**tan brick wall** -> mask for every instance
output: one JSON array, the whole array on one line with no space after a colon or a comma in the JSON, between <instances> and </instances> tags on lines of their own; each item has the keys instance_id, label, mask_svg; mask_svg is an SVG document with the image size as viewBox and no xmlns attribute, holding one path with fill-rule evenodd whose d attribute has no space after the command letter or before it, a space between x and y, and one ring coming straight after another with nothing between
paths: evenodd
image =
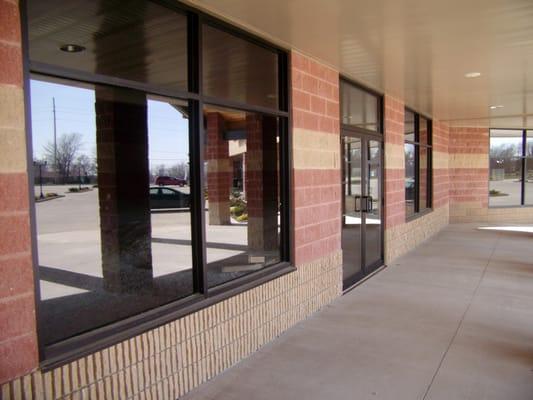
<instances>
[{"instance_id":1,"label":"tan brick wall","mask_svg":"<svg viewBox=\"0 0 533 400\"><path fill-rule=\"evenodd\" d=\"M435 209L429 213L413 220L390 228L385 231L385 263L390 263L396 258L408 252L438 232L448 224L449 214L448 205Z\"/></svg>"},{"instance_id":2,"label":"tan brick wall","mask_svg":"<svg viewBox=\"0 0 533 400\"><path fill-rule=\"evenodd\" d=\"M454 205L455 208L453 218L451 215L451 223L496 223L501 224L524 223L533 223L533 207L516 207L494 208L490 208L487 206L481 207L478 202L464 202Z\"/></svg>"},{"instance_id":3,"label":"tan brick wall","mask_svg":"<svg viewBox=\"0 0 533 400\"><path fill-rule=\"evenodd\" d=\"M182 395L248 356L284 331L330 302L340 295L342 282L341 253L337 251L327 256L299 266L297 272L286 275L195 313L45 373L38 371L3 385L1 389L2 399L53 399L66 398L115 399L138 398L174 399Z\"/></svg>"}]
</instances>

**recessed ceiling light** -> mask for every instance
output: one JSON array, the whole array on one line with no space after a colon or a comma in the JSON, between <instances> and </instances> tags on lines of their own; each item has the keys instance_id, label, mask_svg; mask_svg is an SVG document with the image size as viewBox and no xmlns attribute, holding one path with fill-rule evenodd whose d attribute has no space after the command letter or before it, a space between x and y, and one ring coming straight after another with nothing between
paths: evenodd
<instances>
[{"instance_id":1,"label":"recessed ceiling light","mask_svg":"<svg viewBox=\"0 0 533 400\"><path fill-rule=\"evenodd\" d=\"M501 108L505 107L502 105L492 105L488 107L492 110Z\"/></svg>"},{"instance_id":2,"label":"recessed ceiling light","mask_svg":"<svg viewBox=\"0 0 533 400\"><path fill-rule=\"evenodd\" d=\"M482 75L481 74L480 72L469 72L464 75L467 78L476 78Z\"/></svg>"},{"instance_id":3,"label":"recessed ceiling light","mask_svg":"<svg viewBox=\"0 0 533 400\"><path fill-rule=\"evenodd\" d=\"M72 44L65 44L60 47L60 50L65 52L72 53L76 53L84 51L86 48L80 45Z\"/></svg>"}]
</instances>

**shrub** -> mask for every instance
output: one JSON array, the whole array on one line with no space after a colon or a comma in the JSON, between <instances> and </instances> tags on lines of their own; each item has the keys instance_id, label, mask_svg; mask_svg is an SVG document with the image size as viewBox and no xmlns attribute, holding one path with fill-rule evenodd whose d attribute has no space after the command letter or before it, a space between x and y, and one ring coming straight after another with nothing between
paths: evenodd
<instances>
[{"instance_id":1,"label":"shrub","mask_svg":"<svg viewBox=\"0 0 533 400\"><path fill-rule=\"evenodd\" d=\"M246 213L244 213L240 215L235 218L238 222L244 222L248 220L248 214Z\"/></svg>"},{"instance_id":2,"label":"shrub","mask_svg":"<svg viewBox=\"0 0 533 400\"><path fill-rule=\"evenodd\" d=\"M241 198L240 197L240 193L236 194L238 195L232 195L230 198L230 213L234 218L238 220L238 217L243 216L241 215L247 214L247 203Z\"/></svg>"},{"instance_id":3,"label":"shrub","mask_svg":"<svg viewBox=\"0 0 533 400\"><path fill-rule=\"evenodd\" d=\"M497 197L498 196L508 196L508 194L495 189L491 189L490 191L489 189L489 196Z\"/></svg>"}]
</instances>

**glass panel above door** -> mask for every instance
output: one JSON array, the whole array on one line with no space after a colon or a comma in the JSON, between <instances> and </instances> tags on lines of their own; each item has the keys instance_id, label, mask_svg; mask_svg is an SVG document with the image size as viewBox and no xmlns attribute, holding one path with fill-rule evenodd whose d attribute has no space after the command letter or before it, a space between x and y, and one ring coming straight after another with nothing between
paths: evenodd
<instances>
[{"instance_id":1,"label":"glass panel above door","mask_svg":"<svg viewBox=\"0 0 533 400\"><path fill-rule=\"evenodd\" d=\"M359 88L347 82L341 80L340 86L341 106L341 112L342 124L372 132L381 132L380 119L380 97Z\"/></svg>"}]
</instances>

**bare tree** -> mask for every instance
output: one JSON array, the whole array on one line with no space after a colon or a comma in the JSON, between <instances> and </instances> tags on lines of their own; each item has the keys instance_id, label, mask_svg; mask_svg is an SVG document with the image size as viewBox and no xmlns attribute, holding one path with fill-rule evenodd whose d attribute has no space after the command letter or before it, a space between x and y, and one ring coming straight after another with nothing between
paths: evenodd
<instances>
[{"instance_id":1,"label":"bare tree","mask_svg":"<svg viewBox=\"0 0 533 400\"><path fill-rule=\"evenodd\" d=\"M153 180L158 176L168 176L175 177L187 180L189 176L189 167L188 163L183 162L179 162L173 165L169 166L163 164L156 164L150 168L150 172Z\"/></svg>"},{"instance_id":2,"label":"bare tree","mask_svg":"<svg viewBox=\"0 0 533 400\"><path fill-rule=\"evenodd\" d=\"M179 162L174 165L167 168L167 171L168 175L179 178L186 179L188 178L189 171L188 164L184 162Z\"/></svg>"},{"instance_id":3,"label":"bare tree","mask_svg":"<svg viewBox=\"0 0 533 400\"><path fill-rule=\"evenodd\" d=\"M92 159L85 154L81 154L81 155L77 157L75 164L76 165L77 173L82 176L96 175L96 168L95 164Z\"/></svg>"},{"instance_id":4,"label":"bare tree","mask_svg":"<svg viewBox=\"0 0 533 400\"><path fill-rule=\"evenodd\" d=\"M69 133L60 135L57 141L57 149L54 148L54 143L50 142L44 146L44 154L47 161L55 170L63 183L67 182L72 173L72 168L78 154L82 146L82 135L78 133Z\"/></svg>"}]
</instances>

